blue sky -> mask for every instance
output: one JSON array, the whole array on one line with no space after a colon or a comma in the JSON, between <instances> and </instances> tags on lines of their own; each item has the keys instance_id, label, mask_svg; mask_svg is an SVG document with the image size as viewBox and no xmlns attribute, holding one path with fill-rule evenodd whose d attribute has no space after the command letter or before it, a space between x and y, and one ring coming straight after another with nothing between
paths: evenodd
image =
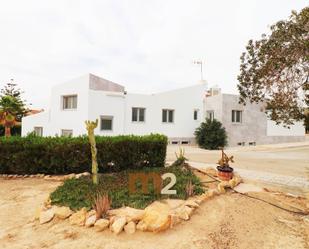
<instances>
[{"instance_id":1,"label":"blue sky","mask_svg":"<svg viewBox=\"0 0 309 249\"><path fill-rule=\"evenodd\" d=\"M271 24L290 15L291 10L299 10L308 5L308 1L296 0L237 0L231 1L189 0L185 1L177 0L138 0L101 0L69 1L63 0L43 1L35 0L19 1L15 0L5 1L0 0L0 88L13 77L25 92L25 97L36 108L46 108L49 103L50 89L54 85L90 72L124 85L129 92L151 93L195 84L200 79L199 67L191 62L196 59L202 59L205 63L204 76L210 85L219 85L225 92L236 93L237 77L240 62L239 58L248 40L259 38L261 34L267 32Z\"/></svg>"}]
</instances>

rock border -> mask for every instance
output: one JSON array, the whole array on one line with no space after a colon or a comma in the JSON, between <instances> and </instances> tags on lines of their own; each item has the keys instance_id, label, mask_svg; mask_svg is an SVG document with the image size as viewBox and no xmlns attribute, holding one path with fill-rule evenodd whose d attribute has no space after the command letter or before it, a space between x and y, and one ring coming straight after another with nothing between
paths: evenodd
<instances>
[{"instance_id":1,"label":"rock border","mask_svg":"<svg viewBox=\"0 0 309 249\"><path fill-rule=\"evenodd\" d=\"M0 174L0 178L2 178L5 180L21 179L30 178L41 179L55 181L63 181L69 179L78 179L82 177L87 177L91 175L89 172L82 172L84 173L79 173L77 174L73 173L65 175L54 175L36 174L27 174L23 175L13 174Z\"/></svg>"},{"instance_id":2,"label":"rock border","mask_svg":"<svg viewBox=\"0 0 309 249\"><path fill-rule=\"evenodd\" d=\"M129 207L124 207L117 209L109 210L106 217L97 219L95 210L88 211L84 208L74 212L67 207L52 206L49 197L44 203L43 207L37 209L34 220L38 220L40 224L44 224L56 219L61 220L69 219L69 224L89 228L93 227L95 231L99 232L108 229L112 232L117 235L123 231L128 234L132 234L136 232L136 230L154 232L160 232L174 227L183 221L188 221L201 204L207 200L209 200L215 196L226 193L226 188L233 188L243 181L240 176L236 174L230 181L218 181L219 183L215 189L211 189L202 195L191 197L187 200L173 199L166 199L154 202L144 209L136 209ZM68 175L73 178L72 174ZM85 175L83 172L81 176Z\"/></svg>"}]
</instances>

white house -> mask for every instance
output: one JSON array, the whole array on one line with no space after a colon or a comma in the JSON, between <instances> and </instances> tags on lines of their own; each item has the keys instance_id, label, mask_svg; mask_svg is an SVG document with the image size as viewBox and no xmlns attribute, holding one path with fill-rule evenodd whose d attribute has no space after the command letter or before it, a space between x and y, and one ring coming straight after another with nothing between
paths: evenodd
<instances>
[{"instance_id":1,"label":"white house","mask_svg":"<svg viewBox=\"0 0 309 249\"><path fill-rule=\"evenodd\" d=\"M252 106L235 106L235 110L228 110L229 104L225 104L226 97L219 92L210 96L205 81L185 88L148 95L144 94L131 94L126 92L124 87L120 85L91 74L80 77L56 86L52 89L50 110L23 118L22 123L22 136L34 131L41 136L70 135L75 136L86 134L84 121L99 119L99 126L94 132L98 135L108 135L131 134L141 135L153 133L161 133L166 135L171 143L179 143L183 144L194 143L194 131L207 116L220 120L227 129L229 138L229 145L233 146L246 141L245 137L250 134L255 128L254 124L262 123L261 135L263 139L250 138L251 142L258 144L286 141L299 141L304 139L304 127L300 124L295 124L291 130L275 126L267 120L265 114L260 110L258 115L263 116L263 120L257 119L251 115L246 116ZM228 121L231 116L229 111L235 115L241 115L241 121L231 128ZM234 102L238 95L231 95ZM234 114L236 109L242 113ZM239 134L243 137L236 136L232 134ZM256 122L251 122L252 117Z\"/></svg>"}]
</instances>

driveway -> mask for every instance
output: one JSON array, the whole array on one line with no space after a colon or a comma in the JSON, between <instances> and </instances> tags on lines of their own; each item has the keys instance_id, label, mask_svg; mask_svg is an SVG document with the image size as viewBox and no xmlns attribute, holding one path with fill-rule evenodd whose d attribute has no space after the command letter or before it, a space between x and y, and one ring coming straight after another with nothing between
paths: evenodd
<instances>
[{"instance_id":1,"label":"driveway","mask_svg":"<svg viewBox=\"0 0 309 249\"><path fill-rule=\"evenodd\" d=\"M290 143L274 145L264 145L248 147L240 147L228 148L226 152L228 156L234 155L235 162L230 165L236 169L241 169L266 172L282 175L300 177L306 177L306 170L309 170L309 141L298 143ZM191 162L203 163L207 165L214 166L221 157L221 151L216 150L214 151L206 150L193 146L180 146L185 149L185 155ZM175 152L179 152L179 146L173 145L169 145L167 149L167 161L175 161Z\"/></svg>"}]
</instances>

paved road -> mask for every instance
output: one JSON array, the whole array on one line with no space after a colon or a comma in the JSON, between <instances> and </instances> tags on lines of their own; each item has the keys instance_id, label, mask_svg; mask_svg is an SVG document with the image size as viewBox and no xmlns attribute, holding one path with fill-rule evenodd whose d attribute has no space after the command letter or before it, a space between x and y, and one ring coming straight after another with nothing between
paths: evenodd
<instances>
[{"instance_id":1,"label":"paved road","mask_svg":"<svg viewBox=\"0 0 309 249\"><path fill-rule=\"evenodd\" d=\"M230 148L225 151L229 155L234 155L235 163L230 165L236 169L243 169L259 171L283 175L299 177L306 177L306 170L309 170L309 140L308 142L273 145L269 145L249 147L244 147ZM185 156L191 161L200 163L215 164L219 159L221 155L221 151L215 151L205 150L191 146L182 146L185 150ZM175 152L179 152L179 146L172 145L167 148L167 161L171 161L175 160Z\"/></svg>"},{"instance_id":2,"label":"paved road","mask_svg":"<svg viewBox=\"0 0 309 249\"><path fill-rule=\"evenodd\" d=\"M307 191L309 191L309 142L286 144L236 148L230 148L225 152L229 155L234 155L236 162L231 165L245 180L254 182L263 186L274 188L296 194L300 194L302 195ZM189 159L190 165L202 170L208 167L215 167L216 163L220 156L220 151L215 151L203 150L196 147L186 146L185 148L185 156ZM179 150L179 146L168 146L167 155L167 161L173 161L175 158L175 153Z\"/></svg>"}]
</instances>

